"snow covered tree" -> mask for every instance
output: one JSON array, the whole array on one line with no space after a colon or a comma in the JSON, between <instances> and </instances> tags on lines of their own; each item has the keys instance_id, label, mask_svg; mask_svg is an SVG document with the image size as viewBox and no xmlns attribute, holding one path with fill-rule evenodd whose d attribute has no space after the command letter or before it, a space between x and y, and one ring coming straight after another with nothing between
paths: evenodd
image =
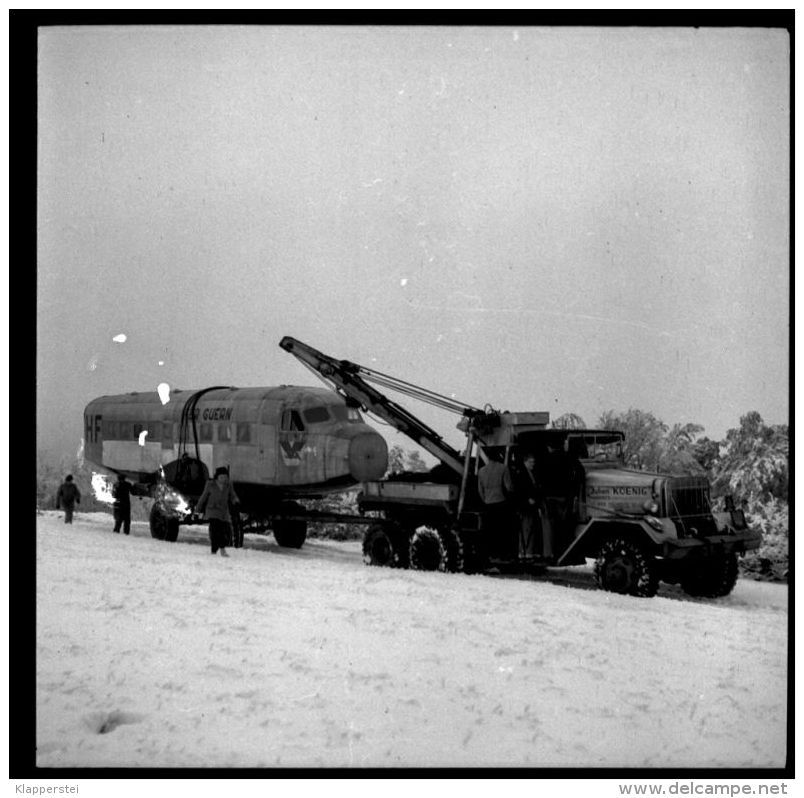
<instances>
[{"instance_id":1,"label":"snow covered tree","mask_svg":"<svg viewBox=\"0 0 804 798\"><path fill-rule=\"evenodd\" d=\"M698 459L697 438L704 429L701 425L693 423L682 424L678 423L670 427L651 413L633 408L624 413L605 412L598 422L602 428L625 432L624 455L626 465L637 470L646 470L677 474L700 474L705 470Z\"/></svg>"},{"instance_id":2,"label":"snow covered tree","mask_svg":"<svg viewBox=\"0 0 804 798\"><path fill-rule=\"evenodd\" d=\"M740 418L740 426L729 430L723 444L724 450L714 469L714 487L717 495L733 494L737 499L752 502L769 503L773 498L787 502L789 490L789 435L787 425L766 425L758 412L753 411Z\"/></svg>"},{"instance_id":3,"label":"snow covered tree","mask_svg":"<svg viewBox=\"0 0 804 798\"><path fill-rule=\"evenodd\" d=\"M552 421L551 426L556 429L585 429L587 426L583 418L574 413L565 413Z\"/></svg>"},{"instance_id":4,"label":"snow covered tree","mask_svg":"<svg viewBox=\"0 0 804 798\"><path fill-rule=\"evenodd\" d=\"M655 417L652 413L632 408L626 412L617 414L613 411L607 411L599 419L599 428L622 431L625 435L623 450L624 461L627 466L639 470L658 470L664 447L664 437L668 430L667 425Z\"/></svg>"},{"instance_id":5,"label":"snow covered tree","mask_svg":"<svg viewBox=\"0 0 804 798\"><path fill-rule=\"evenodd\" d=\"M659 463L659 471L673 474L701 474L705 470L696 457L695 445L697 436L704 431L703 426L692 423L682 425L677 423L667 431L662 442Z\"/></svg>"},{"instance_id":6,"label":"snow covered tree","mask_svg":"<svg viewBox=\"0 0 804 798\"><path fill-rule=\"evenodd\" d=\"M712 472L720 456L720 443L712 440L705 436L693 442L690 450L692 455L705 472L711 477Z\"/></svg>"},{"instance_id":7,"label":"snow covered tree","mask_svg":"<svg viewBox=\"0 0 804 798\"><path fill-rule=\"evenodd\" d=\"M713 495L717 497L732 495L738 506L743 505L749 526L760 530L763 536L762 546L758 551L747 554L743 562L743 569L756 572L766 578L781 578L787 573L789 553L789 433L787 425L766 425L756 410L741 417L739 426L728 431L725 441L721 442L722 452L713 467Z\"/></svg>"},{"instance_id":8,"label":"snow covered tree","mask_svg":"<svg viewBox=\"0 0 804 798\"><path fill-rule=\"evenodd\" d=\"M400 444L395 444L389 449L388 456L388 469L387 474L392 474L406 472L426 472L430 470L418 451L404 449Z\"/></svg>"}]
</instances>

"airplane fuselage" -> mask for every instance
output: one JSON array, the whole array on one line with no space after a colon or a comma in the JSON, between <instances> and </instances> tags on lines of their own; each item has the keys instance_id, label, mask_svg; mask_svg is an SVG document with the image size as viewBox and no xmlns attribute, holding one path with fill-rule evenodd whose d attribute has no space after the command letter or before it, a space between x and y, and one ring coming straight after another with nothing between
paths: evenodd
<instances>
[{"instance_id":1,"label":"airplane fuselage","mask_svg":"<svg viewBox=\"0 0 804 798\"><path fill-rule=\"evenodd\" d=\"M84 412L84 457L97 466L124 475L138 482L153 483L162 468L167 474L183 454L201 461L211 475L220 465L228 468L238 491L255 502L267 496L314 496L349 487L363 481L381 478L387 469L387 446L383 437L363 421L360 413L332 391L315 387L283 386L246 388L217 388L203 392L174 390L164 405L157 392L133 393L99 397L88 404Z\"/></svg>"}]
</instances>

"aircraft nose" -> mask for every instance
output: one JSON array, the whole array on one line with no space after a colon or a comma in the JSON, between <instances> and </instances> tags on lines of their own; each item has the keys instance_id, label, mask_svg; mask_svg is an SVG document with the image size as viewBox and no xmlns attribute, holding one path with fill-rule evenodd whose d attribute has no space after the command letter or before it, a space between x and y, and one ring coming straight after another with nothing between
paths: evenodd
<instances>
[{"instance_id":1,"label":"aircraft nose","mask_svg":"<svg viewBox=\"0 0 804 798\"><path fill-rule=\"evenodd\" d=\"M386 440L376 432L368 431L359 433L350 439L348 458L350 474L359 482L381 479L384 475L388 466L388 453Z\"/></svg>"}]
</instances>

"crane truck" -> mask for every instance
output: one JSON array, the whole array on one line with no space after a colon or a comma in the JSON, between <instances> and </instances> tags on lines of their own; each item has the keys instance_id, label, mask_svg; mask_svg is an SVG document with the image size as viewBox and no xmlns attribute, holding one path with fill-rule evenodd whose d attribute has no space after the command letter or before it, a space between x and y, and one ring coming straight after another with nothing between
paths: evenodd
<instances>
[{"instance_id":1,"label":"crane truck","mask_svg":"<svg viewBox=\"0 0 804 798\"><path fill-rule=\"evenodd\" d=\"M628 469L623 460L624 433L606 429L550 429L548 412L501 412L488 405L480 409L350 361L333 358L289 336L279 343L346 400L348 405L375 416L411 439L439 461L429 474L397 474L363 483L357 500L360 513L373 518L363 537L363 558L368 565L472 573L539 570L552 566L582 565L592 558L598 587L611 592L647 597L655 595L660 581L679 585L690 595L716 598L731 593L738 576L738 556L761 545L761 535L747 526L744 512L727 499L725 512L713 512L709 484L705 476L678 476ZM543 478L535 539L524 540L515 504L508 515L495 514L492 521L478 493L478 472L491 458L500 461L514 474L523 474L525 457L533 457ZM461 415L458 428L466 435L466 446L459 452L421 420L376 388L384 387Z\"/></svg>"}]
</instances>

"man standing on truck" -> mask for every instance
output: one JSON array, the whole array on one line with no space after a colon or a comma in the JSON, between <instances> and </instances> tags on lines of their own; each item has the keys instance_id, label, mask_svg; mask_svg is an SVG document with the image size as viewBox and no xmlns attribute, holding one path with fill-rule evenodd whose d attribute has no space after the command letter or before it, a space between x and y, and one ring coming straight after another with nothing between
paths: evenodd
<instances>
[{"instance_id":1,"label":"man standing on truck","mask_svg":"<svg viewBox=\"0 0 804 798\"><path fill-rule=\"evenodd\" d=\"M485 532L484 536L491 554L498 554L504 557L510 556L512 524L511 498L514 494L514 487L509 468L503 463L504 453L498 450L487 450L488 462L478 473L478 492L483 504L483 525ZM489 545L493 540L495 545Z\"/></svg>"},{"instance_id":2,"label":"man standing on truck","mask_svg":"<svg viewBox=\"0 0 804 798\"><path fill-rule=\"evenodd\" d=\"M585 478L585 471L579 459L587 456L586 446L581 438L569 438L562 441L556 440L548 442L548 453L542 469L544 491L546 499L546 511L555 526L554 532L559 538L559 544L563 547L567 537L571 538L573 529L577 520L577 504Z\"/></svg>"},{"instance_id":3,"label":"man standing on truck","mask_svg":"<svg viewBox=\"0 0 804 798\"><path fill-rule=\"evenodd\" d=\"M517 495L520 523L519 554L520 558L530 558L535 556L552 557L552 544L548 524L544 511L544 491L542 483L536 471L536 456L528 451L523 457L523 469L517 479Z\"/></svg>"}]
</instances>

